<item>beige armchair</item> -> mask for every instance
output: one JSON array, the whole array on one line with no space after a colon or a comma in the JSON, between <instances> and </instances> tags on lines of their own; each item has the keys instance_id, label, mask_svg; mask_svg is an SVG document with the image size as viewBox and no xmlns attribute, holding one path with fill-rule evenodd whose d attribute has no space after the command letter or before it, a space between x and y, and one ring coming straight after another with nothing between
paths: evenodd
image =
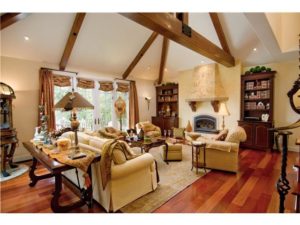
<instances>
[{"instance_id":1,"label":"beige armchair","mask_svg":"<svg viewBox=\"0 0 300 225\"><path fill-rule=\"evenodd\" d=\"M206 167L208 168L221 170L233 172L238 172L238 158L239 146L240 142L245 141L247 137L245 130L241 127L237 127L235 131L229 133L225 141L217 141L210 138L200 137L196 141L201 141L206 143ZM201 163L203 163L203 151L200 152L199 161Z\"/></svg>"},{"instance_id":2,"label":"beige armchair","mask_svg":"<svg viewBox=\"0 0 300 225\"><path fill-rule=\"evenodd\" d=\"M155 190L157 187L157 175L155 163L153 156L147 153L119 164L112 162L111 169L111 178L103 191L100 167L100 162L94 163L92 165L92 176L93 198L99 203L100 203L107 212L112 211L114 212L133 201L150 192ZM108 139L90 136L79 132L78 134L79 144L80 148L87 149L100 153L103 145ZM63 174L74 183L77 184L77 180L75 170L68 170ZM82 187L84 183L81 170L79 171L80 186ZM69 137L71 134L65 134L64 137Z\"/></svg>"},{"instance_id":3,"label":"beige armchair","mask_svg":"<svg viewBox=\"0 0 300 225\"><path fill-rule=\"evenodd\" d=\"M161 135L161 129L157 126L153 125L151 122L147 121L143 122L140 122L136 124L137 133L140 133L140 130L143 130L144 134L144 136L147 136L151 138L154 137L160 137Z\"/></svg>"},{"instance_id":4,"label":"beige armchair","mask_svg":"<svg viewBox=\"0 0 300 225\"><path fill-rule=\"evenodd\" d=\"M125 138L127 134L128 133L119 130L112 127L106 127L98 131L100 136L100 137L110 139L125 139Z\"/></svg>"}]
</instances>

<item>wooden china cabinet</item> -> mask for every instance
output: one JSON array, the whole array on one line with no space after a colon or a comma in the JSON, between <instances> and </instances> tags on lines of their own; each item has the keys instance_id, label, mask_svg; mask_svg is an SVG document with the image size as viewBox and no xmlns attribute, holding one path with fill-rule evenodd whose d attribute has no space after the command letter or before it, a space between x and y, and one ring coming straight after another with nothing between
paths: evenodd
<instances>
[{"instance_id":1,"label":"wooden china cabinet","mask_svg":"<svg viewBox=\"0 0 300 225\"><path fill-rule=\"evenodd\" d=\"M264 72L246 75L241 75L241 118L238 122L239 126L243 127L247 134L247 140L240 145L241 147L262 150L272 150L274 137L273 133L268 130L274 126L273 115L274 102L273 100L274 84L274 80L276 71L272 71L268 72Z\"/></svg>"},{"instance_id":2,"label":"wooden china cabinet","mask_svg":"<svg viewBox=\"0 0 300 225\"><path fill-rule=\"evenodd\" d=\"M162 134L163 135L164 134L164 130L169 131L167 130L171 130L171 133L174 127L178 127L179 123L178 114L178 103L179 93L178 84L170 84L172 85L167 85L157 86L156 89L156 116L152 118L152 123L157 126L161 128Z\"/></svg>"}]
</instances>

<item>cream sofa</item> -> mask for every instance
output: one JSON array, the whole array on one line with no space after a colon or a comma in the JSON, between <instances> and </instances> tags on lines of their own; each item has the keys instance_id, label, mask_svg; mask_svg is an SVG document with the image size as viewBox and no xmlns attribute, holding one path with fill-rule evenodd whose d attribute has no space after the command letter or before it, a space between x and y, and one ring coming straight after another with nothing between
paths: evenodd
<instances>
[{"instance_id":1,"label":"cream sofa","mask_svg":"<svg viewBox=\"0 0 300 225\"><path fill-rule=\"evenodd\" d=\"M200 136L196 141L206 142L206 167L208 168L227 171L232 172L238 172L238 160L239 146L240 142L245 141L247 137L245 131L242 127L238 127L233 131L229 133L224 141L220 141L212 140L213 136L208 137ZM200 151L199 162L203 164L203 151Z\"/></svg>"},{"instance_id":2,"label":"cream sofa","mask_svg":"<svg viewBox=\"0 0 300 225\"><path fill-rule=\"evenodd\" d=\"M92 165L92 174L93 198L99 203L100 203L107 212L112 211L114 212L131 202L144 195L156 189L157 187L157 179L155 163L153 156L147 153L130 160L129 160L122 164L117 165L112 162L111 171L111 179L103 191L100 168L100 162L94 163ZM92 136L79 132L78 133L78 139L80 148L88 149L101 154L102 145L108 140L101 138ZM64 175L74 183L77 184L75 169L64 172ZM84 183L81 170L79 171L80 185L82 187ZM61 136L72 139L72 132L67 132Z\"/></svg>"}]
</instances>

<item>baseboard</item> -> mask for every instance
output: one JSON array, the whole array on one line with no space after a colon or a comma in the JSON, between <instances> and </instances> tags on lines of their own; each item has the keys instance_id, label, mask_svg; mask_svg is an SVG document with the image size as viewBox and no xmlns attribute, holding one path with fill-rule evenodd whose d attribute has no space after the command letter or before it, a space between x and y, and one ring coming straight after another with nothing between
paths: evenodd
<instances>
[{"instance_id":1,"label":"baseboard","mask_svg":"<svg viewBox=\"0 0 300 225\"><path fill-rule=\"evenodd\" d=\"M13 161L16 162L20 162L27 161L32 159L32 156L28 155L30 156L26 155L17 155L13 157Z\"/></svg>"},{"instance_id":2,"label":"baseboard","mask_svg":"<svg viewBox=\"0 0 300 225\"><path fill-rule=\"evenodd\" d=\"M288 146L288 151L297 152L299 152L299 147L297 146Z\"/></svg>"}]
</instances>

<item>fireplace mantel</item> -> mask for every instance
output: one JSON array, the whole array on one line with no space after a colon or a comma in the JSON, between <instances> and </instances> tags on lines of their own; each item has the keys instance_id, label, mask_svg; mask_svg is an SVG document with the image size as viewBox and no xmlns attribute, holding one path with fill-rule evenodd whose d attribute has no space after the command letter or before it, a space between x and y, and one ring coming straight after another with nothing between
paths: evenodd
<instances>
[{"instance_id":1,"label":"fireplace mantel","mask_svg":"<svg viewBox=\"0 0 300 225\"><path fill-rule=\"evenodd\" d=\"M218 112L219 110L219 103L222 101L227 101L228 99L228 97L209 97L205 98L200 98L190 99L186 99L186 100L194 113L197 109L196 104L198 102L211 102L211 104L215 112Z\"/></svg>"}]
</instances>

